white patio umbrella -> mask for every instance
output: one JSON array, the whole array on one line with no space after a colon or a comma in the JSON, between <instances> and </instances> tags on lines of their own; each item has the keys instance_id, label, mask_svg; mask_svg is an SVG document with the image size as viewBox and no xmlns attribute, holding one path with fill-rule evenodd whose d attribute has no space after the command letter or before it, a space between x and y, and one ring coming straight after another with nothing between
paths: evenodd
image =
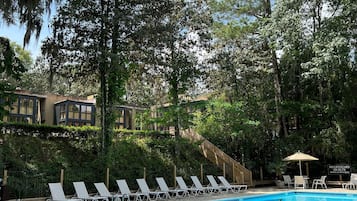
<instances>
[{"instance_id":1,"label":"white patio umbrella","mask_svg":"<svg viewBox=\"0 0 357 201\"><path fill-rule=\"evenodd\" d=\"M308 154L303 153L299 151L283 159L283 161L297 161L299 162L299 166L300 176L302 176L302 172L301 161L310 161L319 160L319 159Z\"/></svg>"}]
</instances>

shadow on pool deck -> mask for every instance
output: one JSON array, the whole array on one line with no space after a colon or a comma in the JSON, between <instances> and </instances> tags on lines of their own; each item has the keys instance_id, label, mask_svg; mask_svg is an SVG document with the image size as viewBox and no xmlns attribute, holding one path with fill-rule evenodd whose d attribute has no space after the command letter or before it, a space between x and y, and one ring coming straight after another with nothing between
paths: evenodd
<instances>
[{"instance_id":1,"label":"shadow on pool deck","mask_svg":"<svg viewBox=\"0 0 357 201\"><path fill-rule=\"evenodd\" d=\"M225 198L229 198L245 196L254 195L258 195L288 191L296 191L292 188L288 189L281 189L274 187L261 187L259 188L249 188L246 192L236 193L222 193L220 194L214 193L210 195L206 195L193 197L182 199L177 199L175 200L188 201L204 201L215 200ZM336 192L353 193L357 194L357 190L347 190L340 188L329 188L327 189L314 189L296 190L297 191L318 192Z\"/></svg>"}]
</instances>

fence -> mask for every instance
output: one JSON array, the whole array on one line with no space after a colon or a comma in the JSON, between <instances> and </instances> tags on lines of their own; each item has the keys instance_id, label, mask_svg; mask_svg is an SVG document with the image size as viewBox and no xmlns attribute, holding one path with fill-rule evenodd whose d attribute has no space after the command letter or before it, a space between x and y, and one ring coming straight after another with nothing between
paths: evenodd
<instances>
[{"instance_id":1,"label":"fence","mask_svg":"<svg viewBox=\"0 0 357 201\"><path fill-rule=\"evenodd\" d=\"M198 176L203 184L208 184L206 175L210 174L215 175L223 175L223 172L208 166L201 164L199 168L185 168L182 166L174 166L165 172L158 172L156 169L144 167L138 168L133 168L129 174L127 170L123 171L102 167L96 170L92 170L88 173L88 169L84 168L83 171L74 171L70 169L58 169L56 176L48 173L34 174L27 171L11 171L5 170L3 174L3 183L6 188L6 199L13 199L35 198L44 197L49 197L50 193L48 187L48 183L54 182L58 182L62 183L66 195L73 195L74 193L72 182L77 181L84 181L87 185L88 191L93 193L96 192L93 183L98 182L104 182L110 191L116 192L118 189L115 180L120 179L126 179L130 189L135 190L139 189L135 179L140 178L145 178L148 184L152 188L156 188L157 184L155 178L158 177L164 177L169 186L176 187L175 176L182 176L188 185L192 185L190 177L192 175ZM73 175L73 171L78 174ZM97 174L93 174L94 171ZM121 171L124 174L120 174Z\"/></svg>"}]
</instances>

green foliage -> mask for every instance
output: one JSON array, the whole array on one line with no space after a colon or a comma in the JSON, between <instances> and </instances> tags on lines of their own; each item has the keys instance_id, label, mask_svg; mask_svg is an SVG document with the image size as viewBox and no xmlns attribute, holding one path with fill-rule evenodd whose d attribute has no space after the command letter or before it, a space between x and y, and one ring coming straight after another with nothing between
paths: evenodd
<instances>
[{"instance_id":1,"label":"green foliage","mask_svg":"<svg viewBox=\"0 0 357 201\"><path fill-rule=\"evenodd\" d=\"M258 168L261 164L267 168L282 166L279 162L284 157L294 151L301 150L315 155L320 158L319 165L338 163L345 163L356 164L357 160L353 155L356 145L355 133L357 115L356 111L356 42L356 35L354 31L356 27L356 7L350 0L344 1L302 1L298 0L288 1L233 1L229 0L217 1L211 0L210 5L213 11L216 54L214 61L218 68L213 69L208 80L209 88L218 96L224 97L233 105L244 102L244 109L241 113L233 109L237 113L228 118L231 114L227 111L214 113L208 109L210 116L205 119L204 123L199 124L200 132L212 138L232 156L239 158L242 153L253 169L253 175L258 174ZM234 122L244 117L260 122L255 128L244 130L240 133L233 129ZM230 138L221 136L243 136L238 143ZM229 149L234 143L236 150ZM237 149L242 151L235 155Z\"/></svg>"},{"instance_id":2,"label":"green foliage","mask_svg":"<svg viewBox=\"0 0 357 201\"><path fill-rule=\"evenodd\" d=\"M135 179L143 177L145 167L146 172L146 178L150 186L156 185L155 177L163 176L171 187L173 184L174 158L178 159L176 164L178 170L178 174L186 177L190 175L199 175L200 165L203 164L205 168L205 172L213 174L219 171L210 165L202 156L199 151L197 144L192 144L187 140L182 139L176 140L170 137L160 138L147 136L127 135L113 138L112 148L108 156L104 156L99 152L100 146L96 137L89 137L85 140L69 138L54 138L42 139L37 137L12 135L6 134L2 136L4 143L0 148L3 153L0 157L9 173L8 186L12 198L38 197L49 196L47 183L52 182L59 182L60 173L60 169L64 169L64 189L67 194L73 194L72 181L84 181L90 183L105 181L106 168L110 168L110 190L117 191L115 180L123 178L127 180L132 190L136 188ZM93 185L88 185L89 191L94 192ZM179 156L175 150L177 146L181 150ZM108 159L109 161L105 166Z\"/></svg>"},{"instance_id":3,"label":"green foliage","mask_svg":"<svg viewBox=\"0 0 357 201\"><path fill-rule=\"evenodd\" d=\"M169 102L172 106L165 114L169 120L169 124L173 125L175 129L175 135L179 136L179 130L183 120L187 117L180 105L182 101L180 96L187 93L188 90L194 88L196 82L202 75L205 69L203 62L199 62L200 54L192 49L196 49L203 52L208 51L210 44L210 31L211 19L210 10L206 1L152 1L151 4L143 5L143 10L147 9L150 10L150 14L146 15L138 32L137 41L135 48L137 54L135 58L140 65L136 72L139 79L143 81L140 86L147 84L152 90L152 102L159 107ZM145 91L144 95L149 92ZM156 98L155 96L162 96Z\"/></svg>"},{"instance_id":4,"label":"green foliage","mask_svg":"<svg viewBox=\"0 0 357 201\"><path fill-rule=\"evenodd\" d=\"M121 1L91 1L87 0L82 2L72 1L66 1L58 9L58 13L52 24L54 30L52 36L45 41L42 49L50 64L50 75L57 74L64 75L70 80L76 80L81 77L85 79L92 78L92 81L98 83L99 89L98 88L97 105L99 106L102 141L102 152L109 152L115 118L115 105L123 103L125 92L125 84L129 76L131 69L134 65L128 59L131 51L128 50L129 44L133 41L133 36L140 25L141 20L127 20L134 19L142 12L133 12L143 4L141 2ZM78 10L86 10L86 13L78 13Z\"/></svg>"},{"instance_id":5,"label":"green foliage","mask_svg":"<svg viewBox=\"0 0 357 201\"><path fill-rule=\"evenodd\" d=\"M259 125L259 122L249 119L246 115L244 110L246 106L245 103L241 102L230 103L222 100L210 101L206 106L206 111L203 113L197 113L198 117L196 121L197 121L197 131L202 134L207 135L214 133L220 133L224 135L240 137L245 133L249 133Z\"/></svg>"},{"instance_id":6,"label":"green foliage","mask_svg":"<svg viewBox=\"0 0 357 201\"><path fill-rule=\"evenodd\" d=\"M257 164L253 164L256 159L261 156L260 153L264 151L264 147L270 143L265 140L264 133L260 133L260 122L249 118L247 115L247 104L243 102L230 103L223 100L210 101L206 106L206 112L198 113L195 120L196 125L195 130L206 138L232 157L237 160L247 164L248 168L256 167Z\"/></svg>"},{"instance_id":7,"label":"green foliage","mask_svg":"<svg viewBox=\"0 0 357 201\"><path fill-rule=\"evenodd\" d=\"M51 74L50 69L51 69L49 61L44 57L38 57L35 64L24 73L21 79L18 84L22 89L30 91L33 93L44 94L48 93L57 94L68 96L83 97L91 95L96 94L98 90L98 83L95 75L90 75L83 77L78 78L74 80L74 79L65 75L55 74Z\"/></svg>"},{"instance_id":8,"label":"green foliage","mask_svg":"<svg viewBox=\"0 0 357 201\"><path fill-rule=\"evenodd\" d=\"M82 127L74 126L54 126L42 124L32 124L8 122L0 122L0 126L4 129L8 129L14 133L18 135L29 136L35 136L47 139L47 138L58 137L58 136L68 138L85 138L90 137L97 136L100 131L101 127L89 126L80 126ZM134 135L140 137L140 136L149 137L155 137L159 138L163 137L164 138L170 136L170 134L163 132L151 130L136 130L118 129L114 129L114 136L119 137L129 135ZM63 135L59 135L59 133L67 133Z\"/></svg>"},{"instance_id":9,"label":"green foliage","mask_svg":"<svg viewBox=\"0 0 357 201\"><path fill-rule=\"evenodd\" d=\"M16 87L10 80L16 80L16 81L20 80L21 74L26 70L21 60L17 56L10 44L9 40L6 38L0 37L0 95L1 99L0 100L0 120L2 120L4 116L8 111L4 109L7 105L9 107L15 99L14 98L11 93Z\"/></svg>"},{"instance_id":10,"label":"green foliage","mask_svg":"<svg viewBox=\"0 0 357 201\"><path fill-rule=\"evenodd\" d=\"M14 42L11 42L10 45L11 47L14 51L17 57L22 63L27 70L33 65L33 61L30 52L25 50L18 44Z\"/></svg>"}]
</instances>

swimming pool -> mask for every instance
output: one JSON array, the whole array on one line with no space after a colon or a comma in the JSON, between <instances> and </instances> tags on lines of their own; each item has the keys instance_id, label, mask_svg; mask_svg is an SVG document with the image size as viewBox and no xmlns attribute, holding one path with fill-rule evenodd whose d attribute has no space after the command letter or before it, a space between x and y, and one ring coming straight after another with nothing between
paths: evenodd
<instances>
[{"instance_id":1,"label":"swimming pool","mask_svg":"<svg viewBox=\"0 0 357 201\"><path fill-rule=\"evenodd\" d=\"M357 194L339 193L327 193L307 192L286 192L282 193L277 193L265 195L250 196L238 197L236 198L220 199L216 201L357 201Z\"/></svg>"}]
</instances>

